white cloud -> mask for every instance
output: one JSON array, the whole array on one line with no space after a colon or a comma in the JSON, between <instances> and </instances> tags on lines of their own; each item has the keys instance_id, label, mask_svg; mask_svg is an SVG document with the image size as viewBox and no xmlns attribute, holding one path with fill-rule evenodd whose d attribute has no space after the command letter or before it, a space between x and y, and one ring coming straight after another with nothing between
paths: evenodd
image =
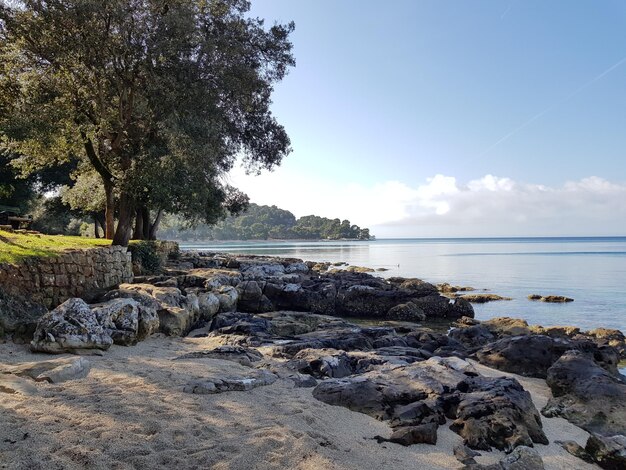
<instances>
[{"instance_id":1,"label":"white cloud","mask_svg":"<svg viewBox=\"0 0 626 470\"><path fill-rule=\"evenodd\" d=\"M291 211L297 216L312 214L335 218L346 218L359 225L370 228L379 237L469 236L596 235L626 235L626 186L593 176L554 187L518 182L511 179L489 175L462 185L455 177L437 175L413 186L397 181L388 181L367 185L354 182L338 185L332 182L303 177L280 167L276 172L255 176L248 176L236 169L231 176L231 183L248 193L253 202L278 206Z\"/></svg>"}]
</instances>

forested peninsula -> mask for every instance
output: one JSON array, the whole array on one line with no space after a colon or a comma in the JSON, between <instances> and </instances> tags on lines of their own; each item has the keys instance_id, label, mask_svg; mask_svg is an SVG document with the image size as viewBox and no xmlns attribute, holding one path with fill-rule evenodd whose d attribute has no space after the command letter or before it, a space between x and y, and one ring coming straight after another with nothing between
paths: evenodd
<instances>
[{"instance_id":1,"label":"forested peninsula","mask_svg":"<svg viewBox=\"0 0 626 470\"><path fill-rule=\"evenodd\" d=\"M292 212L279 208L274 205L270 206L251 203L245 212L235 216L231 215L213 225L202 224L195 226L189 226L182 218L174 216L168 216L163 220L161 228L162 236L167 239L187 240L237 240L298 239L328 239L332 240L347 239L368 240L372 238L368 228L362 228L357 225L351 224L349 220L331 219L314 215L308 215L297 219Z\"/></svg>"}]
</instances>

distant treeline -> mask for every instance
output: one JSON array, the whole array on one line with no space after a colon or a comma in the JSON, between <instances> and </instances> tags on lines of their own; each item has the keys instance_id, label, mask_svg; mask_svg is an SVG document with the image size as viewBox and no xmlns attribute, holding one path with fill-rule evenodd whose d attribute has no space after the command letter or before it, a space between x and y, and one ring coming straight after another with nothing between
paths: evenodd
<instances>
[{"instance_id":1,"label":"distant treeline","mask_svg":"<svg viewBox=\"0 0 626 470\"><path fill-rule=\"evenodd\" d=\"M273 206L250 204L245 212L237 216L230 216L214 225L200 225L193 227L186 226L183 220L173 216L169 216L161 223L161 237L168 239L193 240L256 240L279 239L353 239L366 240L370 239L369 229L360 227L352 224L348 220L332 219L311 215L302 217L298 219L289 211Z\"/></svg>"}]
</instances>

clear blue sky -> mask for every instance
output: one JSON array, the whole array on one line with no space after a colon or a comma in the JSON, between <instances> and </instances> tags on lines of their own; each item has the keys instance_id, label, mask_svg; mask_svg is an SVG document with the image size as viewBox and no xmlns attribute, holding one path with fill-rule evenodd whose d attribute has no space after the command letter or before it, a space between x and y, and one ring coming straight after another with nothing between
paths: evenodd
<instances>
[{"instance_id":1,"label":"clear blue sky","mask_svg":"<svg viewBox=\"0 0 626 470\"><path fill-rule=\"evenodd\" d=\"M252 14L266 19L268 23L295 21L296 30L292 37L297 65L275 90L273 111L290 133L294 151L279 170L283 176L333 184L356 184L366 188L392 181L417 191L437 174L453 177L459 187L488 175L511 178L517 184L544 185L555 190L567 183L595 176L622 187L626 182L626 2L615 0L579 0L575 1L515 0L488 1L398 0L389 2L358 0L253 0ZM413 235L406 227L400 235ZM413 213L408 207L406 220ZM351 218L351 213L336 216Z\"/></svg>"}]
</instances>

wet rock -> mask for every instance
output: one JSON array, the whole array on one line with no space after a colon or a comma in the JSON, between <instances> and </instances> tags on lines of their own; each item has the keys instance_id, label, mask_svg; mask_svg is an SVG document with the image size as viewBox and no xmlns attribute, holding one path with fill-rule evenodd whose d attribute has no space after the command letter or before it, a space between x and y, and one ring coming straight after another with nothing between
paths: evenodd
<instances>
[{"instance_id":1,"label":"wet rock","mask_svg":"<svg viewBox=\"0 0 626 470\"><path fill-rule=\"evenodd\" d=\"M3 366L0 370L0 374L10 374L21 377L28 377L37 381L44 381L52 383L57 383L84 378L89 374L91 367L90 361L82 357L72 357L51 360L23 363L10 366Z\"/></svg>"},{"instance_id":2,"label":"wet rock","mask_svg":"<svg viewBox=\"0 0 626 470\"><path fill-rule=\"evenodd\" d=\"M550 303L561 303L572 302L575 300L566 296L552 295L544 296L533 294L528 296L528 299L534 301L540 301Z\"/></svg>"},{"instance_id":3,"label":"wet rock","mask_svg":"<svg viewBox=\"0 0 626 470\"><path fill-rule=\"evenodd\" d=\"M253 362L259 362L264 356L259 352L253 349L240 346L235 346L225 345L209 350L196 351L185 354L175 358L175 360L196 359L218 359L232 361L236 362L244 366L251 367Z\"/></svg>"},{"instance_id":4,"label":"wet rock","mask_svg":"<svg viewBox=\"0 0 626 470\"><path fill-rule=\"evenodd\" d=\"M38 352L56 353L71 352L78 349L97 349L106 350L113 344L113 340L98 321L96 314L82 299L71 298L43 316L39 322L34 334L31 344L31 351Z\"/></svg>"},{"instance_id":5,"label":"wet rock","mask_svg":"<svg viewBox=\"0 0 626 470\"><path fill-rule=\"evenodd\" d=\"M212 377L194 381L183 388L183 392L195 394L213 394L231 391L247 391L257 387L270 385L277 380L276 375L265 370L258 370L245 375L235 375L223 377Z\"/></svg>"},{"instance_id":6,"label":"wet rock","mask_svg":"<svg viewBox=\"0 0 626 470\"><path fill-rule=\"evenodd\" d=\"M450 428L464 438L464 443L472 449L489 450L494 447L500 450L510 451L519 446L531 446L535 443L549 444L543 431L540 416L533 403L530 394L513 378L498 378L474 377L466 379L459 389L462 393L454 414L456 418Z\"/></svg>"},{"instance_id":7,"label":"wet rock","mask_svg":"<svg viewBox=\"0 0 626 470\"><path fill-rule=\"evenodd\" d=\"M548 417L560 416L590 432L594 432L606 435L613 434L626 434L626 382L623 376L612 374L597 364L592 358L580 351L568 351L548 370L546 382L551 389L553 396L542 410L542 414Z\"/></svg>"},{"instance_id":8,"label":"wet rock","mask_svg":"<svg viewBox=\"0 0 626 470\"><path fill-rule=\"evenodd\" d=\"M596 434L592 434L589 438L585 447L585 450L598 465L603 468L609 470L623 470L626 466L626 436L622 435L604 436Z\"/></svg>"},{"instance_id":9,"label":"wet rock","mask_svg":"<svg viewBox=\"0 0 626 470\"><path fill-rule=\"evenodd\" d=\"M387 314L387 318L391 320L396 320L417 322L425 320L426 314L416 305L412 302L408 302L406 303L397 305L393 307L389 310Z\"/></svg>"},{"instance_id":10,"label":"wet rock","mask_svg":"<svg viewBox=\"0 0 626 470\"><path fill-rule=\"evenodd\" d=\"M485 303L494 301L513 300L509 297L505 297L495 294L491 294L483 293L481 294L469 294L463 295L459 297L472 303Z\"/></svg>"}]
</instances>

